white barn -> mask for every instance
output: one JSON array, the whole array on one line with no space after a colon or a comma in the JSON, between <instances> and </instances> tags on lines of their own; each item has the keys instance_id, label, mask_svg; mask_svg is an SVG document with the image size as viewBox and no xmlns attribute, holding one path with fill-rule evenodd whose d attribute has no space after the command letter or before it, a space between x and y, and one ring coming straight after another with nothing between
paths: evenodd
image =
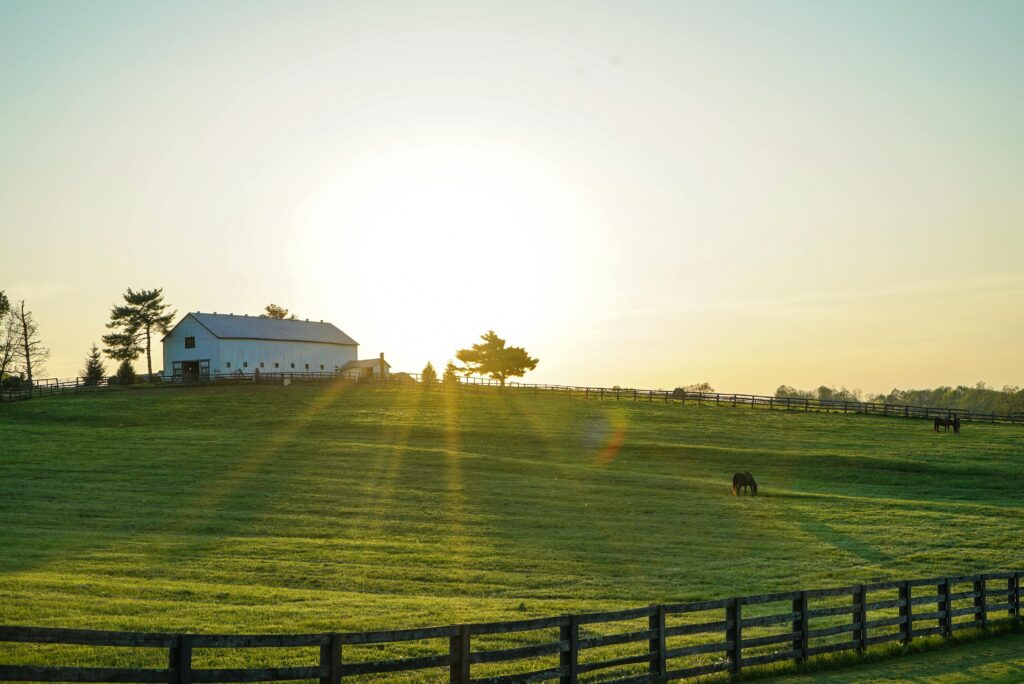
<instances>
[{"instance_id":1,"label":"white barn","mask_svg":"<svg viewBox=\"0 0 1024 684\"><path fill-rule=\"evenodd\" d=\"M387 364L382 360L358 361L358 343L331 323L299 320L285 320L243 315L191 312L179 321L163 339L164 376L168 378L206 378L233 374L270 373L358 373L378 376L382 372L387 373Z\"/></svg>"}]
</instances>

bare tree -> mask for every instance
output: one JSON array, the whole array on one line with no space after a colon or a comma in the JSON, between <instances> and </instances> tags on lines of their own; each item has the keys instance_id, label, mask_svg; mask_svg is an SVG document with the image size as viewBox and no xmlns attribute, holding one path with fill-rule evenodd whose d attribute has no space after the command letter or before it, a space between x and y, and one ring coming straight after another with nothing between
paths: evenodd
<instances>
[{"instance_id":1,"label":"bare tree","mask_svg":"<svg viewBox=\"0 0 1024 684\"><path fill-rule=\"evenodd\" d=\"M19 338L18 332L13 314L9 311L5 311L0 317L0 386L2 386L8 371L13 369Z\"/></svg>"},{"instance_id":2,"label":"bare tree","mask_svg":"<svg viewBox=\"0 0 1024 684\"><path fill-rule=\"evenodd\" d=\"M17 340L15 354L15 359L23 371L30 386L32 385L34 375L42 370L42 365L49 356L49 349L44 346L39 337L38 326L31 312L26 309L23 299L10 315L13 320Z\"/></svg>"}]
</instances>

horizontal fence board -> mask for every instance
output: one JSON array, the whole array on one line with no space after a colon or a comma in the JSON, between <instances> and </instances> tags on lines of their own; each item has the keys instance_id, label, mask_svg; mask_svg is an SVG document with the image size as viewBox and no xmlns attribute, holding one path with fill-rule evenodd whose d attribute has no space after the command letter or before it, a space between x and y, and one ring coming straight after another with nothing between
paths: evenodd
<instances>
[{"instance_id":1,"label":"horizontal fence board","mask_svg":"<svg viewBox=\"0 0 1024 684\"><path fill-rule=\"evenodd\" d=\"M330 643L330 634L289 635L205 635L197 634L190 637L193 648L281 648L322 646Z\"/></svg>"},{"instance_id":2,"label":"horizontal fence board","mask_svg":"<svg viewBox=\"0 0 1024 684\"><path fill-rule=\"evenodd\" d=\"M904 636L902 632L896 632L894 633L872 637L865 640L865 645L869 646L902 640Z\"/></svg>"},{"instance_id":3,"label":"horizontal fence board","mask_svg":"<svg viewBox=\"0 0 1024 684\"><path fill-rule=\"evenodd\" d=\"M867 621L865 624L868 629L890 626L901 625L906 623L906 617L902 616L898 617L880 618Z\"/></svg>"},{"instance_id":4,"label":"horizontal fence board","mask_svg":"<svg viewBox=\"0 0 1024 684\"><path fill-rule=\"evenodd\" d=\"M800 617L800 612L791 612L787 613L771 615L759 617L745 618L741 619L741 624L744 628L748 627L770 625L791 622Z\"/></svg>"},{"instance_id":5,"label":"horizontal fence board","mask_svg":"<svg viewBox=\"0 0 1024 684\"><path fill-rule=\"evenodd\" d=\"M645 652L640 654L609 659L588 663L579 663L577 670L579 674L605 669L640 663L646 663L650 661L650 653Z\"/></svg>"},{"instance_id":6,"label":"horizontal fence board","mask_svg":"<svg viewBox=\"0 0 1024 684\"><path fill-rule=\"evenodd\" d=\"M577 624L589 624L605 622L616 622L649 617L657 612L657 606L648 606L646 607L626 610L581 614L577 616Z\"/></svg>"},{"instance_id":7,"label":"horizontal fence board","mask_svg":"<svg viewBox=\"0 0 1024 684\"><path fill-rule=\"evenodd\" d=\"M657 636L657 630L645 630L634 632L592 637L579 639L578 644L579 650L633 642L649 640Z\"/></svg>"},{"instance_id":8,"label":"horizontal fence board","mask_svg":"<svg viewBox=\"0 0 1024 684\"><path fill-rule=\"evenodd\" d=\"M819 638L856 631L860 629L860 623L849 623L831 627L808 630L807 635L809 639Z\"/></svg>"},{"instance_id":9,"label":"horizontal fence board","mask_svg":"<svg viewBox=\"0 0 1024 684\"><path fill-rule=\"evenodd\" d=\"M840 615L849 614L854 612L859 609L859 605L850 605L848 606L843 606L827 608L813 609L808 611L807 616L809 618L813 618Z\"/></svg>"},{"instance_id":10,"label":"horizontal fence board","mask_svg":"<svg viewBox=\"0 0 1024 684\"><path fill-rule=\"evenodd\" d=\"M324 674L319 667L312 666L310 667L289 667L245 669L194 669L190 671L192 681L199 683L226 682L249 682L292 681L318 679Z\"/></svg>"},{"instance_id":11,"label":"horizontal fence board","mask_svg":"<svg viewBox=\"0 0 1024 684\"><path fill-rule=\"evenodd\" d=\"M372 644L431 639L446 638L456 635L459 627L453 626L431 628L349 633L340 633L341 643L349 645Z\"/></svg>"},{"instance_id":12,"label":"horizontal fence board","mask_svg":"<svg viewBox=\"0 0 1024 684\"><path fill-rule=\"evenodd\" d=\"M142 683L167 682L176 671L165 669L121 668L75 667L66 667L15 665L0 665L0 681L53 682L137 682Z\"/></svg>"},{"instance_id":13,"label":"horizontal fence board","mask_svg":"<svg viewBox=\"0 0 1024 684\"><path fill-rule=\"evenodd\" d=\"M669 659L698 654L721 652L733 649L734 641L725 641L723 642L709 643L679 647L667 650L665 654L666 659Z\"/></svg>"},{"instance_id":14,"label":"horizontal fence board","mask_svg":"<svg viewBox=\"0 0 1024 684\"><path fill-rule=\"evenodd\" d=\"M543 644L471 653L470 658L470 663L488 663L531 658L560 653L569 650L570 646L567 642L556 642Z\"/></svg>"},{"instance_id":15,"label":"horizontal fence board","mask_svg":"<svg viewBox=\"0 0 1024 684\"><path fill-rule=\"evenodd\" d=\"M747 638L742 638L742 648L754 648L768 645L772 645L782 643L790 643L801 636L801 632L793 632L789 633L759 637Z\"/></svg>"},{"instance_id":16,"label":"horizontal fence board","mask_svg":"<svg viewBox=\"0 0 1024 684\"><path fill-rule=\"evenodd\" d=\"M176 634L127 632L14 626L0 626L0 642L17 642L80 645L133 647L151 647L166 648L175 644L177 639Z\"/></svg>"},{"instance_id":17,"label":"horizontal fence board","mask_svg":"<svg viewBox=\"0 0 1024 684\"><path fill-rule=\"evenodd\" d=\"M392 660L372 661L357 663L343 663L340 668L342 676L385 673L434 668L452 665L452 656L447 653L439 655Z\"/></svg>"},{"instance_id":18,"label":"horizontal fence board","mask_svg":"<svg viewBox=\"0 0 1024 684\"><path fill-rule=\"evenodd\" d=\"M863 608L867 611L876 610L887 609L899 607L904 607L907 602L903 599L894 599L890 600L878 601L865 604Z\"/></svg>"},{"instance_id":19,"label":"horizontal fence board","mask_svg":"<svg viewBox=\"0 0 1024 684\"><path fill-rule=\"evenodd\" d=\"M665 633L666 637L684 635L712 632L721 632L731 628L733 624L733 620L725 620L711 623L705 623L689 625L679 625L666 628Z\"/></svg>"},{"instance_id":20,"label":"horizontal fence board","mask_svg":"<svg viewBox=\"0 0 1024 684\"><path fill-rule=\"evenodd\" d=\"M557 667L523 673L471 679L472 684L515 684L536 682L549 680L559 678L562 674L561 668Z\"/></svg>"},{"instance_id":21,"label":"horizontal fence board","mask_svg":"<svg viewBox=\"0 0 1024 684\"><path fill-rule=\"evenodd\" d=\"M744 597L739 599L743 605L751 605L784 601L791 601L799 597L800 591L792 591L790 592L782 592Z\"/></svg>"}]
</instances>

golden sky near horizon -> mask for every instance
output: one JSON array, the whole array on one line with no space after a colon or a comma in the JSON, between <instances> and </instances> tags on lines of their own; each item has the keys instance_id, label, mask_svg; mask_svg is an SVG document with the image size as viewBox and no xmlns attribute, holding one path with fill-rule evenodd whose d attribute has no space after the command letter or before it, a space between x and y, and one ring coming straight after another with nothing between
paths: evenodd
<instances>
[{"instance_id":1,"label":"golden sky near horizon","mask_svg":"<svg viewBox=\"0 0 1024 684\"><path fill-rule=\"evenodd\" d=\"M1017 3L759 3L237 2L156 4L40 2L0 4L0 290L34 310L52 354L47 375L74 376L124 288L162 287L177 311L256 313L272 301L304 317L330 320L361 343L362 357L384 352L397 368L418 371L428 359L440 365L490 327L541 359L526 381L665 388L706 380L722 391L770 392L777 386L845 385L871 391L950 384L1023 384L1024 212L1024 5Z\"/></svg>"}]
</instances>

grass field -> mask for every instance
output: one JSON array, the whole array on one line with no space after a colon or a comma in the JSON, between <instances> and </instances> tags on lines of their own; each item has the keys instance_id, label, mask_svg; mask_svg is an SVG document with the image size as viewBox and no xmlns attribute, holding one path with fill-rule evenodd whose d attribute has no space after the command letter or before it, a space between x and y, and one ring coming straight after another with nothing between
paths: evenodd
<instances>
[{"instance_id":1,"label":"grass field","mask_svg":"<svg viewBox=\"0 0 1024 684\"><path fill-rule=\"evenodd\" d=\"M448 393L342 386L331 387L216 387L122 392L0 405L0 623L90 628L262 633L390 628L516 618L888 579L1020 568L1024 429L1001 425L966 425L961 435L935 434L924 421L793 412L585 400L507 393ZM761 486L761 497L733 498L729 481L736 470L753 471Z\"/></svg>"}]
</instances>

